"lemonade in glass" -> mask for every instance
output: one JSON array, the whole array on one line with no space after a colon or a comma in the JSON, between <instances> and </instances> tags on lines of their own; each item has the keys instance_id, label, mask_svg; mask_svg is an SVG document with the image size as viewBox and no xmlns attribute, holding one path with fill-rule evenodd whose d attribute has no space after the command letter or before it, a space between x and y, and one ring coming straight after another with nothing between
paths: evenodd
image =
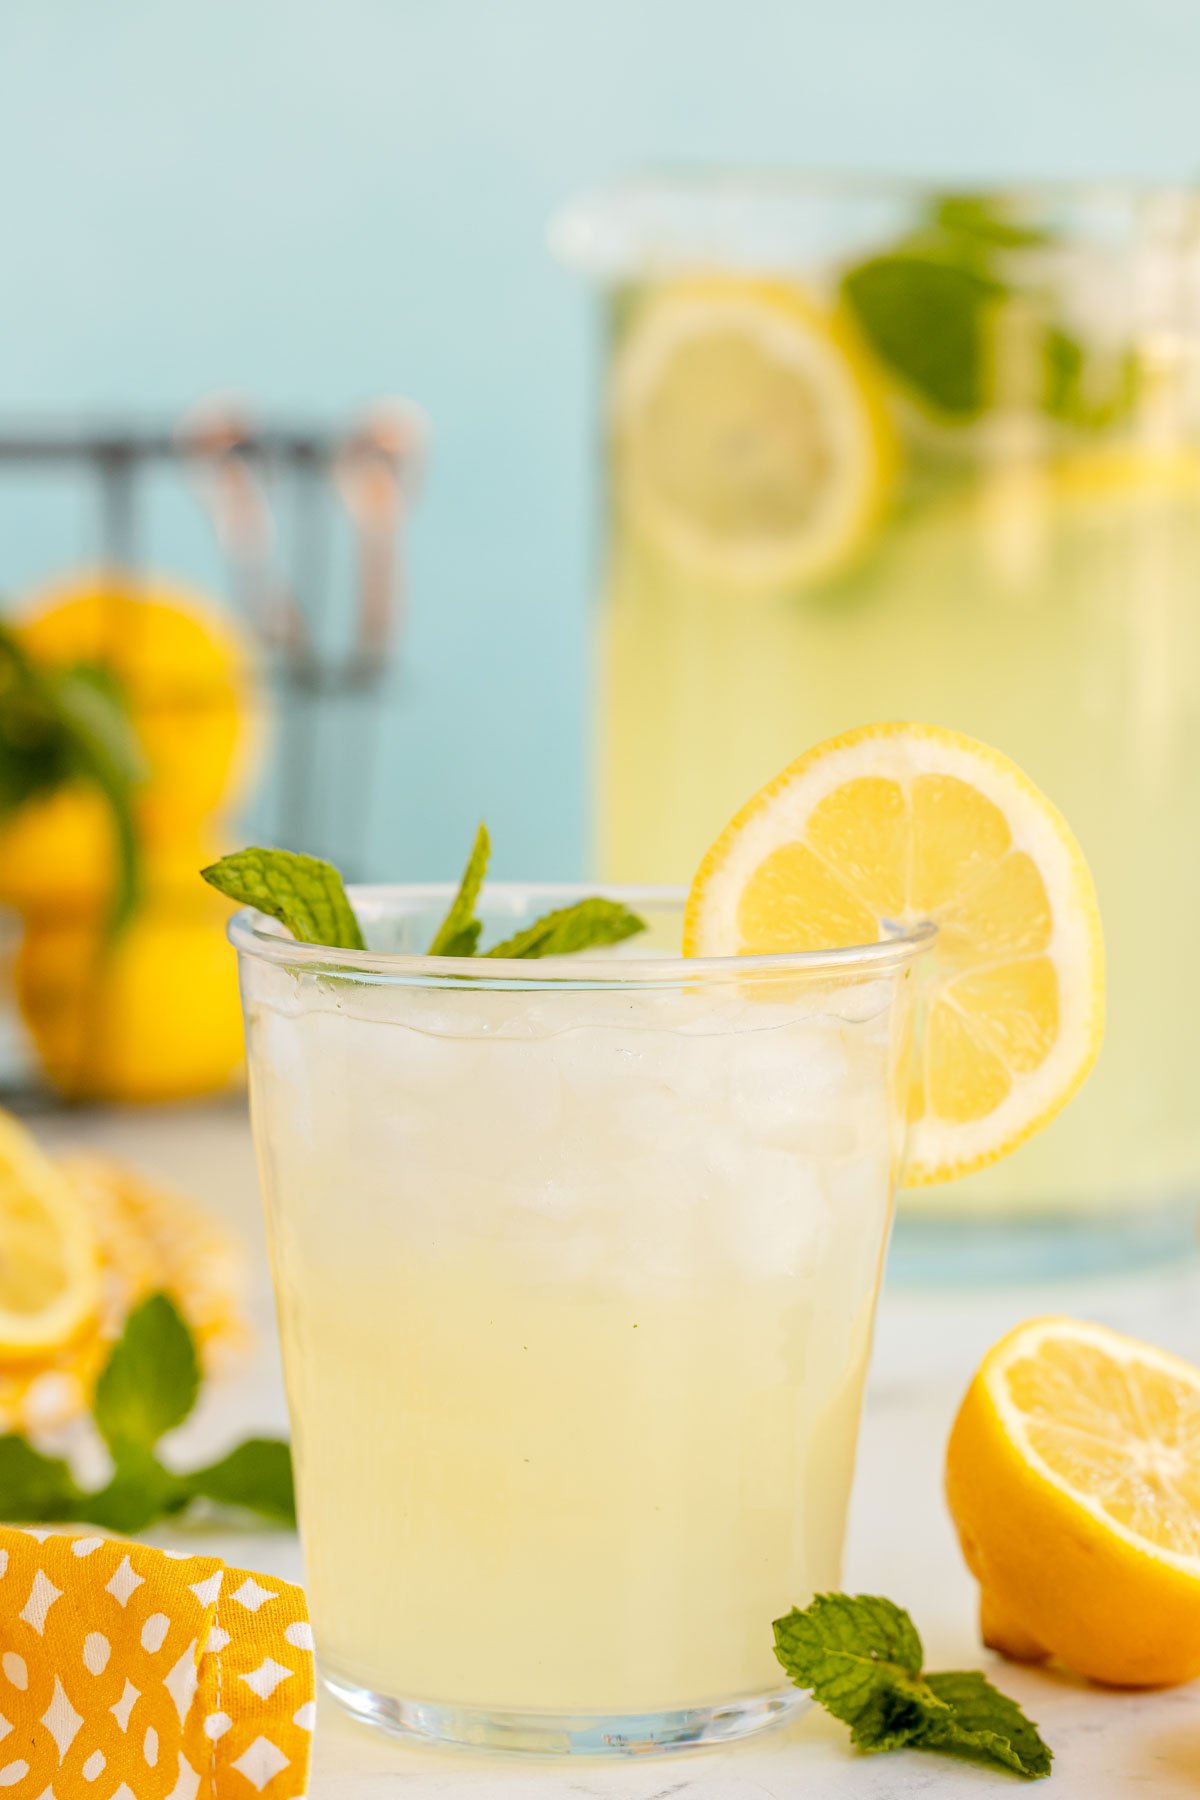
<instances>
[{"instance_id":1,"label":"lemonade in glass","mask_svg":"<svg viewBox=\"0 0 1200 1800\"><path fill-rule=\"evenodd\" d=\"M355 1713L432 1739L523 1749L597 1752L677 1745L741 1735L798 1704L773 1657L770 1622L792 1598L837 1585L861 1399L903 1125L900 1093L913 966L930 935L919 928L860 949L794 957L679 959L680 900L630 894L660 947L622 956L471 962L420 954L449 895L432 889L355 890L371 954L300 945L252 914L234 920L246 1011L253 1114L268 1215L312 1610L325 1680ZM511 931L548 904L542 889L491 889L484 917Z\"/></svg>"},{"instance_id":2,"label":"lemonade in glass","mask_svg":"<svg viewBox=\"0 0 1200 1800\"><path fill-rule=\"evenodd\" d=\"M608 330L603 415L608 520L599 634L596 754L598 866L609 880L682 880L732 809L802 743L879 718L928 717L1004 746L1072 819L1095 874L1110 947L1109 1031L1095 1079L1059 1126L961 1185L905 1197L926 1265L983 1269L1184 1251L1191 1244L1200 1171L1200 1117L1191 1098L1200 1046L1200 974L1172 948L1200 907L1196 796L1200 789L1200 199L1190 192L1062 189L959 195L904 185L714 175L643 181L577 204L556 225L558 250L604 285Z\"/></svg>"}]
</instances>

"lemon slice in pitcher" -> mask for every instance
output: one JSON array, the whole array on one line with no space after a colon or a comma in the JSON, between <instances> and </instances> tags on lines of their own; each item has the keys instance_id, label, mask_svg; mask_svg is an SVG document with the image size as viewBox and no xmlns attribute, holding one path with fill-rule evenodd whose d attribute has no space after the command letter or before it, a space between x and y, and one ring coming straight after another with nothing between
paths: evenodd
<instances>
[{"instance_id":1,"label":"lemon slice in pitcher","mask_svg":"<svg viewBox=\"0 0 1200 1800\"><path fill-rule=\"evenodd\" d=\"M1098 1053L1103 1023L1103 942L1093 882L1082 852L1060 814L1010 759L958 733L919 724L886 724L856 730L822 744L794 762L742 809L706 856L693 882L685 918L685 954L722 955L812 950L877 941L888 925L934 921L939 934L924 968L913 1060L904 1182L911 1186L953 1179L1000 1157L1050 1120L1081 1084Z\"/></svg>"},{"instance_id":2,"label":"lemon slice in pitcher","mask_svg":"<svg viewBox=\"0 0 1200 1800\"><path fill-rule=\"evenodd\" d=\"M672 282L654 290L638 311L617 354L610 393L618 486L626 504L653 540L704 575L741 584L806 582L831 575L852 561L870 541L887 498L896 458L895 438L881 382L849 324L792 283L715 275Z\"/></svg>"}]
</instances>

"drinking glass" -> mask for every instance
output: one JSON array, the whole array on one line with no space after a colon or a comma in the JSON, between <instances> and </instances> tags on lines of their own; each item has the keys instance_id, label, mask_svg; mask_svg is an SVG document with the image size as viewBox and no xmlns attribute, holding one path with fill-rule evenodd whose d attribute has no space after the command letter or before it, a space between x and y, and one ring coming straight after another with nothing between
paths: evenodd
<instances>
[{"instance_id":1,"label":"drinking glass","mask_svg":"<svg viewBox=\"0 0 1200 1800\"><path fill-rule=\"evenodd\" d=\"M967 194L911 184L714 172L639 181L578 202L555 225L558 251L602 286L607 326L601 446L606 519L597 686L597 859L604 879L685 881L736 807L807 745L868 721L915 717L962 730L1012 754L1070 818L1095 874L1109 949L1108 1039L1090 1084L1054 1128L966 1182L902 1197L898 1247L927 1272L986 1274L1132 1262L1194 1250L1200 1175L1200 1113L1192 1092L1200 1051L1200 967L1174 951L1200 908L1200 195L1191 190L1053 186Z\"/></svg>"},{"instance_id":2,"label":"drinking glass","mask_svg":"<svg viewBox=\"0 0 1200 1800\"><path fill-rule=\"evenodd\" d=\"M247 1028L253 1122L268 1218L312 1614L323 1680L354 1714L428 1740L538 1751L625 1752L738 1737L797 1706L772 1652L772 1620L838 1582L862 1391L901 1142L903 1071L914 970L929 931L821 954L685 961L664 946L679 943L680 899L657 892L613 891L649 920L648 947L534 961L423 956L451 890L371 887L352 894L371 949L362 953L299 944L253 912L233 919ZM484 917L507 933L574 896L563 889L495 887L485 896Z\"/></svg>"}]
</instances>

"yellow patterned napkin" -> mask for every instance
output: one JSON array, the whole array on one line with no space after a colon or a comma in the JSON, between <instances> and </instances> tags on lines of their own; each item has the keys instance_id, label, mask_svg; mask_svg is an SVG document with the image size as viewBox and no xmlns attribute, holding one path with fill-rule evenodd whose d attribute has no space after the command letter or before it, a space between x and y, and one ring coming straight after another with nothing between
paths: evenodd
<instances>
[{"instance_id":1,"label":"yellow patterned napkin","mask_svg":"<svg viewBox=\"0 0 1200 1800\"><path fill-rule=\"evenodd\" d=\"M286 1582L228 1567L216 1558L174 1553L123 1540L0 1527L0 1793L21 1800L298 1800L306 1790L315 1707L312 1638L303 1590Z\"/></svg>"}]
</instances>

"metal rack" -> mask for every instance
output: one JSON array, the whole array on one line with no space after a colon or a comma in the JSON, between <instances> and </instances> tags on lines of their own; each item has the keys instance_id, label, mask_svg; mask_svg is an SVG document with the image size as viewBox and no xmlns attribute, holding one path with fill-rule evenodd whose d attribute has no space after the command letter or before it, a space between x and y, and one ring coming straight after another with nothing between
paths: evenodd
<instances>
[{"instance_id":1,"label":"metal rack","mask_svg":"<svg viewBox=\"0 0 1200 1800\"><path fill-rule=\"evenodd\" d=\"M177 425L0 426L0 483L11 471L77 471L95 487L99 501L98 561L134 584L147 569L143 506L145 476L163 466L177 472L206 514L221 552L231 606L254 633L273 716L273 796L258 827L275 841L336 857L352 875L363 872L367 851L368 809L380 733L377 703L386 677L397 663L405 628L405 529L426 456L427 429L423 415L405 400L376 404L342 429L305 429L257 421L241 402L217 400L196 408ZM334 602L330 549L335 527L351 536L354 571L348 605ZM292 541L285 557L280 519L285 512L292 520ZM353 764L339 772L339 747Z\"/></svg>"}]
</instances>

